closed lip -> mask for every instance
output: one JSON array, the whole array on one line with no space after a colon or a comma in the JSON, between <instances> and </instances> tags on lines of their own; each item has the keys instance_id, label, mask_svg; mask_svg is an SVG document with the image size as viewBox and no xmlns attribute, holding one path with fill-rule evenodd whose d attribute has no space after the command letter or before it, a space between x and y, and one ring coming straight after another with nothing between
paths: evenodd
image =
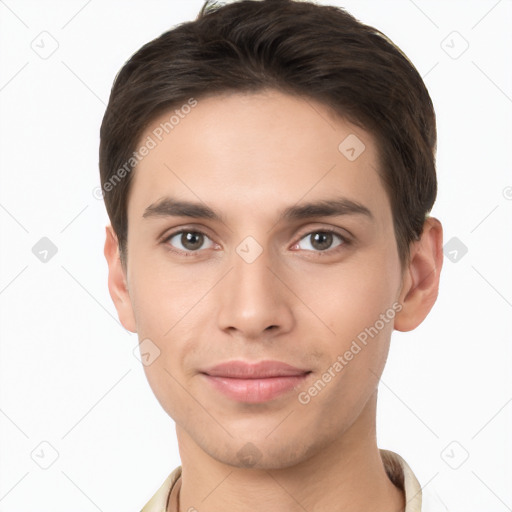
<instances>
[{"instance_id":1,"label":"closed lip","mask_svg":"<svg viewBox=\"0 0 512 512\"><path fill-rule=\"evenodd\" d=\"M234 360L215 365L200 372L210 376L231 378L248 379L256 379L277 377L300 376L311 372L306 369L301 369L283 362L274 360L266 360L252 363L241 360Z\"/></svg>"}]
</instances>

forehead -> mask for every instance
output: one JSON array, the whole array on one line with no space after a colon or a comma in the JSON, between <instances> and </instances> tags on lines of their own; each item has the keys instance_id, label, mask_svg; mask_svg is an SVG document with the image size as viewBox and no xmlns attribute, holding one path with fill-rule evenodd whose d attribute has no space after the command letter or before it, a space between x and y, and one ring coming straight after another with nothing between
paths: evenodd
<instances>
[{"instance_id":1,"label":"forehead","mask_svg":"<svg viewBox=\"0 0 512 512\"><path fill-rule=\"evenodd\" d=\"M167 195L216 203L225 209L247 207L253 208L257 205L273 202L277 208L305 199L311 200L328 194L350 196L355 200L373 205L376 209L389 208L389 204L378 174L378 157L375 142L368 132L336 116L324 105L307 98L288 95L273 90L255 93L233 93L197 99L195 106L184 108L176 107L155 119L142 134L138 146L152 147L135 167L128 208L140 212L150 204Z\"/></svg>"}]
</instances>

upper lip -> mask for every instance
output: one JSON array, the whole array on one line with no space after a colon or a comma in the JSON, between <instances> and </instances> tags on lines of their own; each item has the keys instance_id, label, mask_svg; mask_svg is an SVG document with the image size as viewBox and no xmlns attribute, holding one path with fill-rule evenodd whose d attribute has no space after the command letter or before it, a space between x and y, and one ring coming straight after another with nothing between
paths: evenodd
<instances>
[{"instance_id":1,"label":"upper lip","mask_svg":"<svg viewBox=\"0 0 512 512\"><path fill-rule=\"evenodd\" d=\"M235 378L244 378L248 379L265 378L284 376L297 376L309 373L309 370L301 369L280 361L272 360L266 360L253 363L240 360L233 360L210 367L201 372L211 376L215 376Z\"/></svg>"}]
</instances>

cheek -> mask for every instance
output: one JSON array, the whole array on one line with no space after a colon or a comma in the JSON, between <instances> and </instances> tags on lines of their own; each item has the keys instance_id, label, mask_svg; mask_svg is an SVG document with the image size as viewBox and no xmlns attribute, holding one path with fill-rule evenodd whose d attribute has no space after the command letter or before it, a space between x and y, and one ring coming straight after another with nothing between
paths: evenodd
<instances>
[{"instance_id":1,"label":"cheek","mask_svg":"<svg viewBox=\"0 0 512 512\"><path fill-rule=\"evenodd\" d=\"M380 272L370 272L368 268L365 272L353 272L345 274L343 281L323 285L323 293L316 306L322 318L334 332L324 336L315 348L322 351L323 365L318 374L318 378L300 397L299 402L304 405L304 412L310 414L313 423L319 422L316 428L321 429L338 428L340 424L350 424L358 415L376 388L386 362L396 309L393 306L392 283L383 279ZM330 411L326 415L320 411Z\"/></svg>"},{"instance_id":2,"label":"cheek","mask_svg":"<svg viewBox=\"0 0 512 512\"><path fill-rule=\"evenodd\" d=\"M300 280L299 293L304 302L315 314L320 329L322 324L330 329L324 331L334 344L340 349L366 328L373 326L379 319L381 314L385 314L393 305L399 280L399 275L393 263L386 266L384 254L376 254L355 260L344 266L326 268L319 272L304 273L305 277ZM392 322L386 322L386 328L392 327ZM392 316L395 310L392 310L388 316Z\"/></svg>"},{"instance_id":3,"label":"cheek","mask_svg":"<svg viewBox=\"0 0 512 512\"><path fill-rule=\"evenodd\" d=\"M395 296L396 283L399 276L393 259L386 259L386 255L382 251L378 254L369 254L346 266L324 278L316 280L317 292L310 295L313 309L332 332L323 329L326 335L321 337L316 349L323 352L323 367L320 372L317 388L322 391L325 377L327 390L318 393L318 397L314 399L315 407L333 409L333 419L341 420L346 411L355 411L363 405L375 389L386 362L396 309ZM304 289L312 289L313 280ZM347 406L340 409L340 402ZM316 393L317 389L312 389L312 394Z\"/></svg>"},{"instance_id":4,"label":"cheek","mask_svg":"<svg viewBox=\"0 0 512 512\"><path fill-rule=\"evenodd\" d=\"M194 264L171 265L164 257L154 258L141 254L132 258L132 274L133 278L130 284L130 292L139 334L148 336L150 333L159 338L172 335L172 328L180 325L182 321L197 304L211 285L212 280L207 278L203 279Z\"/></svg>"},{"instance_id":5,"label":"cheek","mask_svg":"<svg viewBox=\"0 0 512 512\"><path fill-rule=\"evenodd\" d=\"M147 339L156 346L155 352L159 355L151 364L144 366L146 377L154 393L166 411L174 414L174 408L186 407L186 397L180 401L182 390L177 381L183 381L184 359L189 354L197 351L197 330L201 323L201 315L206 314L204 296L214 281L206 276L202 279L194 265L172 266L162 258L158 261L142 254L137 255L132 252L131 267L130 293L140 343Z\"/></svg>"}]
</instances>

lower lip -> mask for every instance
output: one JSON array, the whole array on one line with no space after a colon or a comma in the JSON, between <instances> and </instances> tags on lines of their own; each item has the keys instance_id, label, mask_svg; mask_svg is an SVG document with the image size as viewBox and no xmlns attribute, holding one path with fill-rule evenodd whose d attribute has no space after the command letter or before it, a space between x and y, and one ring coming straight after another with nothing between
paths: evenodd
<instances>
[{"instance_id":1,"label":"lower lip","mask_svg":"<svg viewBox=\"0 0 512 512\"><path fill-rule=\"evenodd\" d=\"M254 379L248 379L221 377L204 374L213 387L233 400L249 403L260 403L269 401L293 389L304 381L308 374Z\"/></svg>"}]
</instances>

